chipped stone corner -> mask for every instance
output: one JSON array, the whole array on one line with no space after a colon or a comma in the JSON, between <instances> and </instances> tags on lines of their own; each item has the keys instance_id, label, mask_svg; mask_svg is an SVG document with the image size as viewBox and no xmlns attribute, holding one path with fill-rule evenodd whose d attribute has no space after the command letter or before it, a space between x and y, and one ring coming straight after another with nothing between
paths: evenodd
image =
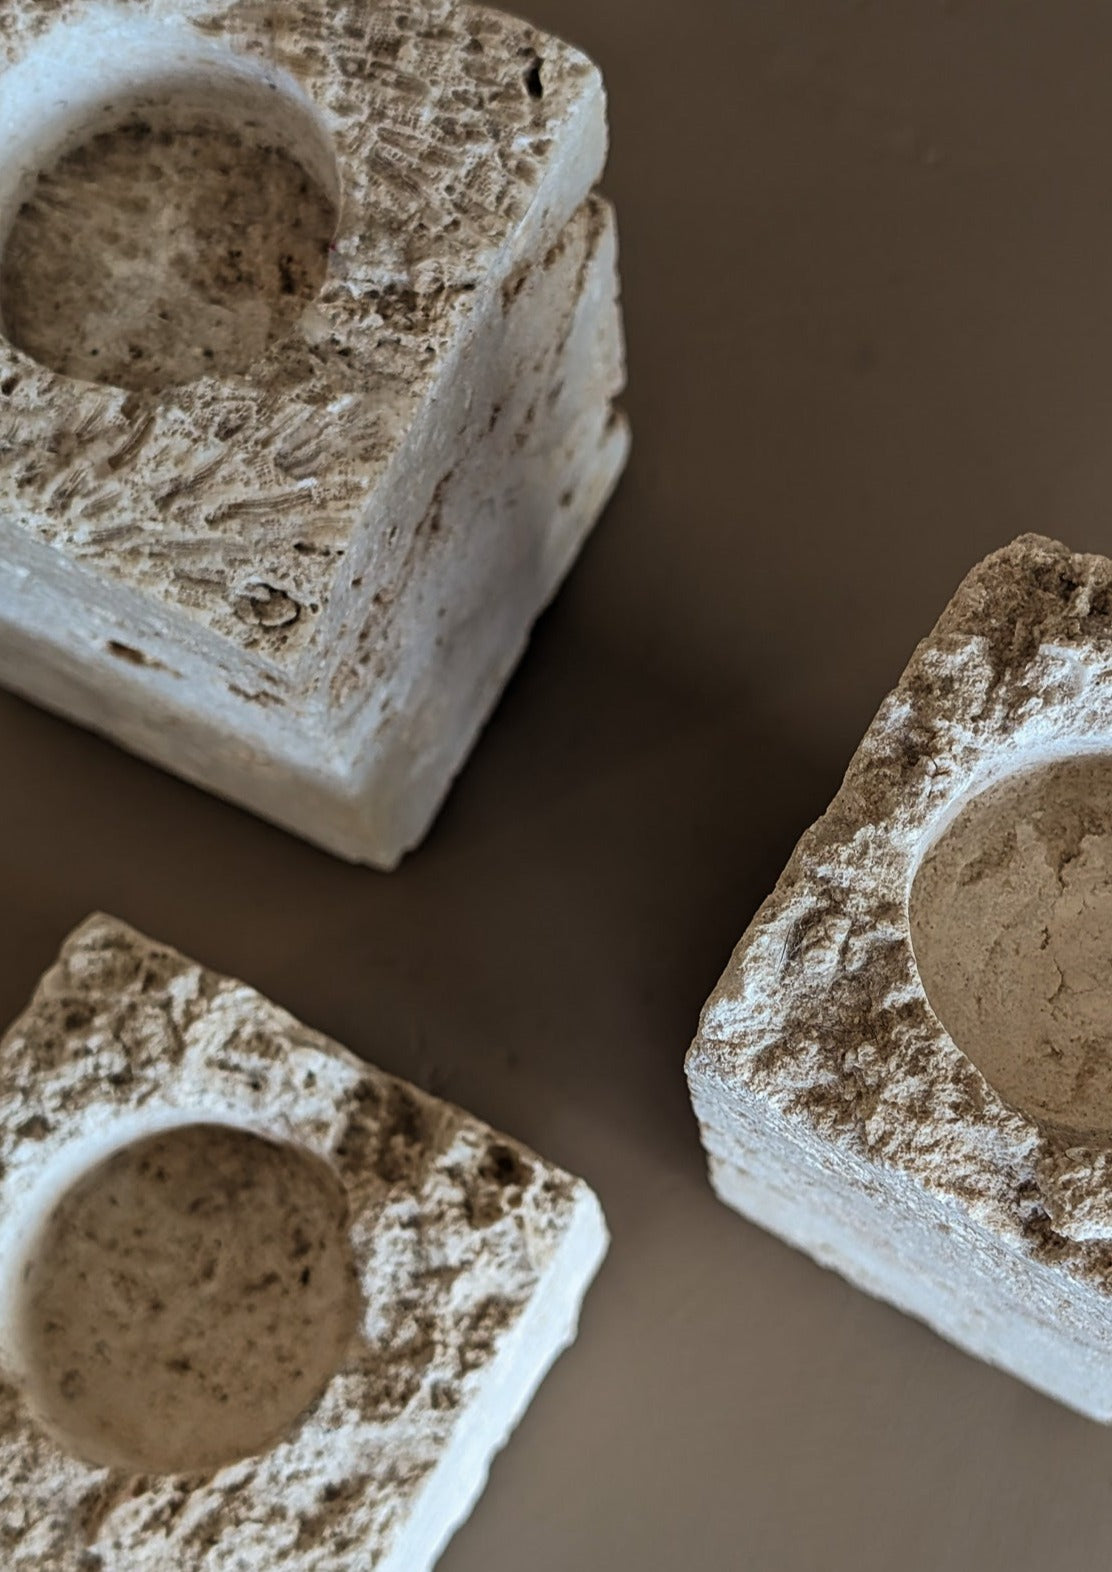
<instances>
[{"instance_id":1,"label":"chipped stone corner","mask_svg":"<svg viewBox=\"0 0 1112 1572\"><path fill-rule=\"evenodd\" d=\"M322 1572L346 1565L409 1572L430 1567L481 1491L492 1454L504 1443L554 1358L574 1337L581 1299L607 1248L599 1203L585 1185L463 1112L360 1062L242 984L216 975L108 917L93 917L73 934L0 1047L0 1201L7 1275L0 1289L0 1543L12 1572L50 1565L60 1572L173 1567L199 1572L221 1565Z\"/></svg>"},{"instance_id":2,"label":"chipped stone corner","mask_svg":"<svg viewBox=\"0 0 1112 1572\"><path fill-rule=\"evenodd\" d=\"M705 1008L686 1069L715 1187L726 1203L965 1348L1092 1417L1112 1421L1112 1384L1105 1356L1112 1324L1112 1081L1104 1066L1112 993L1095 955L1106 952L1106 895L1112 880L1112 561L1026 535L970 572L870 726L827 813L804 834L776 888L760 909Z\"/></svg>"}]
</instances>

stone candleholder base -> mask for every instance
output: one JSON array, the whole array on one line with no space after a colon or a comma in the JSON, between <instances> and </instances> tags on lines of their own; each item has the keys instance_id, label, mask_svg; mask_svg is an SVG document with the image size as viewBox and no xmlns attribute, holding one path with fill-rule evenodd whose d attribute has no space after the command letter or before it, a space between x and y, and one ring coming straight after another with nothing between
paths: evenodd
<instances>
[{"instance_id":1,"label":"stone candleholder base","mask_svg":"<svg viewBox=\"0 0 1112 1572\"><path fill-rule=\"evenodd\" d=\"M215 975L105 917L79 928L0 1047L0 1530L8 1572L139 1572L143 1569L426 1572L481 1493L488 1467L555 1357L574 1337L581 1299L607 1247L603 1215L587 1187L464 1113L365 1065L241 984Z\"/></svg>"},{"instance_id":2,"label":"stone candleholder base","mask_svg":"<svg viewBox=\"0 0 1112 1572\"><path fill-rule=\"evenodd\" d=\"M706 1007L687 1065L716 1191L730 1205L973 1352L1096 1419L1112 1421L1112 861L1112 562L1028 536L983 562L965 581L872 723L828 812L802 839L776 889L760 910Z\"/></svg>"},{"instance_id":3,"label":"stone candleholder base","mask_svg":"<svg viewBox=\"0 0 1112 1572\"><path fill-rule=\"evenodd\" d=\"M302 0L277 6L249 0L12 0L0 19L0 682L352 860L390 868L424 833L522 651L534 620L560 584L623 469L629 433L614 403L625 380L613 210L594 192L606 162L606 105L600 73L583 55L520 21L448 0Z\"/></svg>"}]
</instances>

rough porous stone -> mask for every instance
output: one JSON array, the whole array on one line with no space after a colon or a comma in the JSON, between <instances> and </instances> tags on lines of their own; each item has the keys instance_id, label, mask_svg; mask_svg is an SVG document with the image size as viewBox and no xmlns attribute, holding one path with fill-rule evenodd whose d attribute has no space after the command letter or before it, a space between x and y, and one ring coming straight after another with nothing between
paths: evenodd
<instances>
[{"instance_id":1,"label":"rough porous stone","mask_svg":"<svg viewBox=\"0 0 1112 1572\"><path fill-rule=\"evenodd\" d=\"M860 1285L927 1321L946 1337L1095 1418L1112 1419L1112 968L1112 561L1025 536L972 571L871 725L827 814L803 837L776 889L759 911L707 1005L688 1062L688 1078L718 1194L730 1204Z\"/></svg>"},{"instance_id":2,"label":"rough porous stone","mask_svg":"<svg viewBox=\"0 0 1112 1572\"><path fill-rule=\"evenodd\" d=\"M139 1567L179 1572L424 1572L480 1493L488 1467L553 1359L573 1339L581 1298L607 1247L602 1213L587 1187L464 1113L365 1065L241 984L215 975L107 917L93 917L73 934L0 1048L0 1356L0 1556L10 1572L135 1572Z\"/></svg>"},{"instance_id":3,"label":"rough porous stone","mask_svg":"<svg viewBox=\"0 0 1112 1572\"><path fill-rule=\"evenodd\" d=\"M565 574L625 463L629 436L613 402L624 381L613 212L594 192L606 159L605 101L600 74L582 55L518 20L445 0L302 0L281 7L270 0L21 0L0 12L0 652L0 679L30 697L348 857L390 867L421 836L521 651L533 620Z\"/></svg>"}]
</instances>

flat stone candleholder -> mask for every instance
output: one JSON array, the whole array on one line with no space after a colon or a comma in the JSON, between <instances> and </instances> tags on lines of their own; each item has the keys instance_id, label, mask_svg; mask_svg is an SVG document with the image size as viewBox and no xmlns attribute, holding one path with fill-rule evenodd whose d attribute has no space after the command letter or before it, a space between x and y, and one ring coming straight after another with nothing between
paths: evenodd
<instances>
[{"instance_id":1,"label":"flat stone candleholder","mask_svg":"<svg viewBox=\"0 0 1112 1572\"><path fill-rule=\"evenodd\" d=\"M0 1543L7 1572L137 1572L141 1569L426 1572L482 1490L491 1456L504 1442L554 1358L574 1338L580 1300L607 1247L603 1216L589 1188L464 1113L360 1062L242 984L217 976L107 917L93 917L71 936L25 1013L0 1044L0 1364Z\"/></svg>"},{"instance_id":2,"label":"flat stone candleholder","mask_svg":"<svg viewBox=\"0 0 1112 1572\"><path fill-rule=\"evenodd\" d=\"M1096 1419L1112 1421L1112 893L1112 562L1027 536L983 562L967 578L870 726L828 813L804 835L775 891L761 908L707 1005L687 1065L716 1191L731 1206L974 1353Z\"/></svg>"},{"instance_id":3,"label":"flat stone candleholder","mask_svg":"<svg viewBox=\"0 0 1112 1572\"><path fill-rule=\"evenodd\" d=\"M629 436L614 401L624 382L613 211L595 193L607 152L601 75L583 55L520 21L447 0L301 0L280 6L263 0L14 0L0 17L0 682L350 859L389 867L422 836L521 652L533 621L563 578L622 470Z\"/></svg>"}]
</instances>

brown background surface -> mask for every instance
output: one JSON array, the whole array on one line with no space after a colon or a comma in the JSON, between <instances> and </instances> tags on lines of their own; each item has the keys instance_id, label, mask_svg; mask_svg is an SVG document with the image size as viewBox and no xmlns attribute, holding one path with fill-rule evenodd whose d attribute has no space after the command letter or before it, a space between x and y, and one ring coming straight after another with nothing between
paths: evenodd
<instances>
[{"instance_id":1,"label":"brown background surface","mask_svg":"<svg viewBox=\"0 0 1112 1572\"><path fill-rule=\"evenodd\" d=\"M1107 1563L1112 1435L972 1361L720 1208L707 1188L680 1067L702 1000L803 826L823 808L878 701L975 558L1025 529L1053 532L1080 548L1112 548L1112 10L1094 0L795 0L533 0L535 18L592 50L611 84L614 152L608 184L622 218L636 458L620 495L552 611L427 844L392 877L352 869L12 699L0 699L1 1019L14 1015L67 927L100 906L253 983L370 1058L460 1101L593 1181L611 1216L614 1249L586 1308L580 1343L552 1374L443 1563L445 1572L666 1572L1044 1568L1089 1572Z\"/></svg>"}]
</instances>

